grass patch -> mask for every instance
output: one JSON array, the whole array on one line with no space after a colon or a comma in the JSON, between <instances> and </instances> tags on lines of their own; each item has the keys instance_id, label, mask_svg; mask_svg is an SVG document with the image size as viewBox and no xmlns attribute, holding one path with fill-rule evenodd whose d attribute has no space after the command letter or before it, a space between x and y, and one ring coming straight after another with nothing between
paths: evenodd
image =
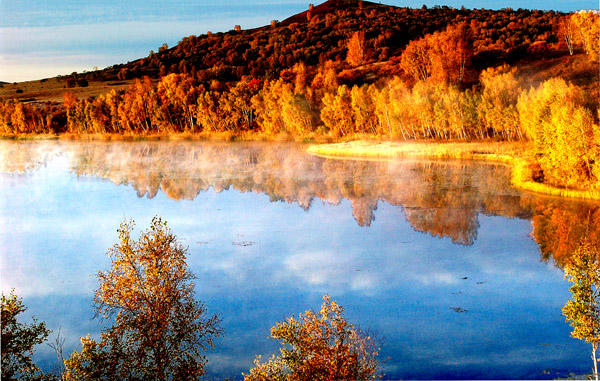
<instances>
[{"instance_id":1,"label":"grass patch","mask_svg":"<svg viewBox=\"0 0 600 381\"><path fill-rule=\"evenodd\" d=\"M119 90L127 90L134 80L117 82L97 81L89 81L88 86L84 87L77 86L70 88L66 88L66 79L53 78L48 79L22 82L13 84L6 84L0 88L0 99L5 101L15 99L23 103L34 102L55 102L62 103L64 100L64 93L68 91L73 93L80 99L87 99L91 97L96 97L109 92L114 89Z\"/></svg>"}]
</instances>

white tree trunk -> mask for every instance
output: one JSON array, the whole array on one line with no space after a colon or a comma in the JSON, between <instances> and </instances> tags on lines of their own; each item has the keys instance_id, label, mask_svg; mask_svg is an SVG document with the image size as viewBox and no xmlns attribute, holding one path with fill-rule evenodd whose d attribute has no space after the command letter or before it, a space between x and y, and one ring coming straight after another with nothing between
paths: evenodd
<instances>
[{"instance_id":1,"label":"white tree trunk","mask_svg":"<svg viewBox=\"0 0 600 381\"><path fill-rule=\"evenodd\" d=\"M596 381L600 380L599 379L598 374L597 359L596 352L598 343L592 343L592 357L594 365L594 377Z\"/></svg>"}]
</instances>

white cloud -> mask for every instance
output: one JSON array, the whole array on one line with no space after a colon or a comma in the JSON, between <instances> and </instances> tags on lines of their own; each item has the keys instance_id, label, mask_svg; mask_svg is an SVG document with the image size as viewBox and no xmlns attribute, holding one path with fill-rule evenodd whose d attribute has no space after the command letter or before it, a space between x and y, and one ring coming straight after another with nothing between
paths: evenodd
<instances>
[{"instance_id":1,"label":"white cloud","mask_svg":"<svg viewBox=\"0 0 600 381\"><path fill-rule=\"evenodd\" d=\"M77 24L42 26L0 26L0 80L12 82L44 78L64 74L69 74L74 71L91 70L94 66L103 67L124 63L147 56L150 50L156 51L164 42L173 47L185 36L205 34L208 30L215 32L232 30L235 24L240 24L244 28L252 28L268 24L271 18L267 15L250 14L240 17L216 18L206 13L191 20L159 19L130 21L94 22L83 24Z\"/></svg>"}]
</instances>

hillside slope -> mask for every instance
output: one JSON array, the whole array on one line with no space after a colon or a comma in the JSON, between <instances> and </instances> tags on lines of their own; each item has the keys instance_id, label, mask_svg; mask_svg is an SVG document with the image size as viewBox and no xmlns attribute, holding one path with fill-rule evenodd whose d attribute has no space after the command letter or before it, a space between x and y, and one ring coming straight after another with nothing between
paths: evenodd
<instances>
[{"instance_id":1,"label":"hillside slope","mask_svg":"<svg viewBox=\"0 0 600 381\"><path fill-rule=\"evenodd\" d=\"M208 88L222 88L224 83L234 83L246 76L259 79L275 79L301 61L307 67L309 79L329 60L335 64L340 83L349 85L373 82L380 78L404 74L400 66L399 56L409 42L458 23L467 23L473 33L474 54L470 71L463 86L468 87L477 82L479 73L485 68L507 63L513 66L530 67L540 61L541 77L546 69L544 62L557 59L560 67L561 57L565 57L565 64L578 59L569 57L566 49L557 36L557 26L561 13L519 9L487 10L482 9L472 10L441 7L414 9L389 6L365 1L345 0L329 0L279 22L275 20L270 25L250 30L239 29L226 32L184 37L174 48L163 46L148 56L125 64L118 64L102 70L57 77L53 79L17 84L1 84L0 97L5 100L14 98L24 101L59 101L66 88L82 97L97 96L114 88L119 89L129 84L131 79L147 76L155 80L170 73L186 73ZM347 62L349 40L358 31L364 32L364 60L358 67ZM580 61L578 74L565 70L567 79L578 77L580 83L596 79L598 71Z\"/></svg>"}]
</instances>

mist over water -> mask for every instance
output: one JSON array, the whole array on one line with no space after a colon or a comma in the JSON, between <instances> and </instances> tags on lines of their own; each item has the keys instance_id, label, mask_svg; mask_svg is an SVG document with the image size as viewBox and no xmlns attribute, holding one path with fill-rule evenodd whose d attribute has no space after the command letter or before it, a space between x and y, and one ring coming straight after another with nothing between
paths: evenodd
<instances>
[{"instance_id":1,"label":"mist over water","mask_svg":"<svg viewBox=\"0 0 600 381\"><path fill-rule=\"evenodd\" d=\"M166 220L189 252L188 264L197 277L197 297L222 316L225 333L209 356L209 375L238 378L250 368L255 354L270 356L278 346L269 337L269 328L286 317L319 307L323 295L327 293L345 308L350 321L381 336L383 368L387 378L555 378L589 371L589 348L571 336L560 310L570 295L560 265L584 232L597 240L600 215L598 204L553 199L524 194L509 186L509 169L500 165L455 161L392 160L382 161L333 160L307 155L302 145L274 143L156 142L0 142L0 236L1 290L6 293L13 287L33 315L53 329L67 339L66 354L76 347L80 336L98 336L103 324L93 318L92 297L97 284L95 273L110 266L105 253L117 240L116 230L122 220L134 218L137 231L145 229L155 214ZM40 345L36 357L47 370L56 364L50 349Z\"/></svg>"}]
</instances>

